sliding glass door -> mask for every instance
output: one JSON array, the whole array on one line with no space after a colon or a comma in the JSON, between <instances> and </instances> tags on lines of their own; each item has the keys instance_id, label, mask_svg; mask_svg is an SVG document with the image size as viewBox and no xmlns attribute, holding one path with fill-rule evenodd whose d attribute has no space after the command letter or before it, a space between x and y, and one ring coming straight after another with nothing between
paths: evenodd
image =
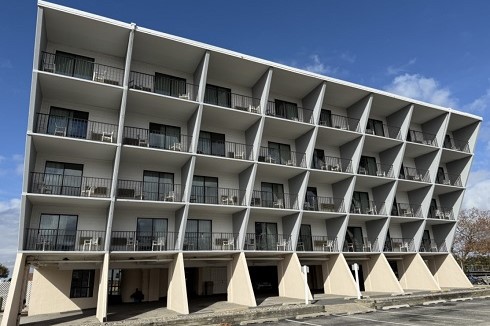
<instances>
[{"instance_id":1,"label":"sliding glass door","mask_svg":"<svg viewBox=\"0 0 490 326\"><path fill-rule=\"evenodd\" d=\"M261 199L263 207L277 207L284 208L284 191L283 186L284 185L280 184L261 182Z\"/></svg>"},{"instance_id":2,"label":"sliding glass door","mask_svg":"<svg viewBox=\"0 0 490 326\"><path fill-rule=\"evenodd\" d=\"M184 250L212 250L212 220L188 219L187 221L184 242Z\"/></svg>"},{"instance_id":3,"label":"sliding glass door","mask_svg":"<svg viewBox=\"0 0 490 326\"><path fill-rule=\"evenodd\" d=\"M146 200L152 200L154 201L165 200L165 196L168 196L171 191L173 191L174 177L173 173L160 172L152 171L144 171L143 180L143 198Z\"/></svg>"},{"instance_id":4,"label":"sliding glass door","mask_svg":"<svg viewBox=\"0 0 490 326\"><path fill-rule=\"evenodd\" d=\"M278 234L277 227L277 223L257 222L255 224L255 228L256 242L257 250L277 250Z\"/></svg>"},{"instance_id":5,"label":"sliding glass door","mask_svg":"<svg viewBox=\"0 0 490 326\"><path fill-rule=\"evenodd\" d=\"M87 57L60 51L56 51L55 64L56 69L56 73L68 76L85 79L92 80L93 76L94 68L94 59Z\"/></svg>"},{"instance_id":6,"label":"sliding glass door","mask_svg":"<svg viewBox=\"0 0 490 326\"><path fill-rule=\"evenodd\" d=\"M149 123L149 143L150 147L158 148L163 149L170 149L176 144L180 144L180 131L181 133L180 127L171 126L154 123Z\"/></svg>"},{"instance_id":7,"label":"sliding glass door","mask_svg":"<svg viewBox=\"0 0 490 326\"><path fill-rule=\"evenodd\" d=\"M199 137L197 153L225 157L225 134L221 134L210 132L205 131L201 131Z\"/></svg>"},{"instance_id":8,"label":"sliding glass door","mask_svg":"<svg viewBox=\"0 0 490 326\"><path fill-rule=\"evenodd\" d=\"M157 241L162 244L166 244L167 232L167 228L168 224L167 219L159 218L137 218L137 227L136 238L138 242L138 249L143 250L152 250L152 245L153 241Z\"/></svg>"},{"instance_id":9,"label":"sliding glass door","mask_svg":"<svg viewBox=\"0 0 490 326\"><path fill-rule=\"evenodd\" d=\"M193 181L191 193L191 202L199 203L214 204L218 204L218 178L214 177L204 176L194 176Z\"/></svg>"},{"instance_id":10,"label":"sliding glass door","mask_svg":"<svg viewBox=\"0 0 490 326\"><path fill-rule=\"evenodd\" d=\"M71 196L79 196L81 193L83 165L79 164L56 162L47 161L45 165L44 183L44 187L49 190L51 194Z\"/></svg>"},{"instance_id":11,"label":"sliding glass door","mask_svg":"<svg viewBox=\"0 0 490 326\"><path fill-rule=\"evenodd\" d=\"M89 114L88 112L78 111L55 107L51 107L49 117L47 128L47 134L60 136L62 135L68 137L86 139L87 135L88 120Z\"/></svg>"},{"instance_id":12,"label":"sliding glass door","mask_svg":"<svg viewBox=\"0 0 490 326\"><path fill-rule=\"evenodd\" d=\"M275 163L287 165L289 161L290 163L291 161L291 151L290 146L291 145L272 142L268 142L269 154L269 155Z\"/></svg>"},{"instance_id":13,"label":"sliding glass door","mask_svg":"<svg viewBox=\"0 0 490 326\"><path fill-rule=\"evenodd\" d=\"M156 72L154 80L154 89L155 93L169 96L178 97L183 94L186 94L186 79L163 74Z\"/></svg>"},{"instance_id":14,"label":"sliding glass door","mask_svg":"<svg viewBox=\"0 0 490 326\"><path fill-rule=\"evenodd\" d=\"M354 213L363 214L367 214L370 209L369 200L369 194L366 192L362 192L354 191L352 201L352 205L353 207L352 212Z\"/></svg>"},{"instance_id":15,"label":"sliding glass door","mask_svg":"<svg viewBox=\"0 0 490 326\"><path fill-rule=\"evenodd\" d=\"M76 215L41 214L39 230L39 238L37 242L42 244L45 249L49 248L50 250L61 251L71 251L75 250L77 225L78 216Z\"/></svg>"}]
</instances>

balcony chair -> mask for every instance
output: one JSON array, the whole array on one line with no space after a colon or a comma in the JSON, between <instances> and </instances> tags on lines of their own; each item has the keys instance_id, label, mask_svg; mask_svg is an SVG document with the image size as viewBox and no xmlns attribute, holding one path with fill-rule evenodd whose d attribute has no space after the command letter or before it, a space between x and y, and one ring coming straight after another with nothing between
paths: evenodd
<instances>
[{"instance_id":1,"label":"balcony chair","mask_svg":"<svg viewBox=\"0 0 490 326\"><path fill-rule=\"evenodd\" d=\"M52 186L43 183L39 185L39 193L44 194L53 194L53 190Z\"/></svg>"},{"instance_id":2,"label":"balcony chair","mask_svg":"<svg viewBox=\"0 0 490 326\"><path fill-rule=\"evenodd\" d=\"M305 250L304 243L302 242L298 242L297 245L297 249L295 250L299 251L303 251Z\"/></svg>"},{"instance_id":3,"label":"balcony chair","mask_svg":"<svg viewBox=\"0 0 490 326\"><path fill-rule=\"evenodd\" d=\"M291 160L287 160L286 165L289 166L293 166L293 161Z\"/></svg>"},{"instance_id":4,"label":"balcony chair","mask_svg":"<svg viewBox=\"0 0 490 326\"><path fill-rule=\"evenodd\" d=\"M347 243L347 252L355 252L355 250L354 243Z\"/></svg>"},{"instance_id":5,"label":"balcony chair","mask_svg":"<svg viewBox=\"0 0 490 326\"><path fill-rule=\"evenodd\" d=\"M56 125L55 127L54 134L55 136L59 136L64 137L66 136L66 127Z\"/></svg>"},{"instance_id":6,"label":"balcony chair","mask_svg":"<svg viewBox=\"0 0 490 326\"><path fill-rule=\"evenodd\" d=\"M254 113L259 113L260 111L260 105L255 106L251 105L249 105L249 109L248 107L249 112Z\"/></svg>"},{"instance_id":7,"label":"balcony chair","mask_svg":"<svg viewBox=\"0 0 490 326\"><path fill-rule=\"evenodd\" d=\"M103 84L106 78L106 71L94 71L93 77L93 81L99 82Z\"/></svg>"},{"instance_id":8,"label":"balcony chair","mask_svg":"<svg viewBox=\"0 0 490 326\"><path fill-rule=\"evenodd\" d=\"M245 154L242 150L241 152L238 152L234 153L234 158L237 159L245 159Z\"/></svg>"},{"instance_id":9,"label":"balcony chair","mask_svg":"<svg viewBox=\"0 0 490 326\"><path fill-rule=\"evenodd\" d=\"M138 146L144 147L148 147L149 146L148 141L146 138L140 138L138 134Z\"/></svg>"},{"instance_id":10,"label":"balcony chair","mask_svg":"<svg viewBox=\"0 0 490 326\"><path fill-rule=\"evenodd\" d=\"M372 246L371 241L367 240L363 245L363 251L366 252L371 252L372 250Z\"/></svg>"},{"instance_id":11,"label":"balcony chair","mask_svg":"<svg viewBox=\"0 0 490 326\"><path fill-rule=\"evenodd\" d=\"M328 170L330 171L339 172L341 171L340 166L339 164L336 164L332 165L328 165Z\"/></svg>"},{"instance_id":12,"label":"balcony chair","mask_svg":"<svg viewBox=\"0 0 490 326\"><path fill-rule=\"evenodd\" d=\"M284 203L283 199L277 199L277 200L273 202L273 207L276 208L284 208Z\"/></svg>"},{"instance_id":13,"label":"balcony chair","mask_svg":"<svg viewBox=\"0 0 490 326\"><path fill-rule=\"evenodd\" d=\"M405 241L406 242L402 242L400 245L400 251L403 252L408 252L409 250L409 243Z\"/></svg>"},{"instance_id":14,"label":"balcony chair","mask_svg":"<svg viewBox=\"0 0 490 326\"><path fill-rule=\"evenodd\" d=\"M408 217L413 217L414 215L413 211L410 207L409 209L404 210L403 216Z\"/></svg>"},{"instance_id":15,"label":"balcony chair","mask_svg":"<svg viewBox=\"0 0 490 326\"><path fill-rule=\"evenodd\" d=\"M435 242L431 242L430 247L430 251L433 252L438 252L439 250L439 249L436 243Z\"/></svg>"},{"instance_id":16,"label":"balcony chair","mask_svg":"<svg viewBox=\"0 0 490 326\"><path fill-rule=\"evenodd\" d=\"M245 250L256 250L255 238L251 237L249 238L248 238L245 244Z\"/></svg>"},{"instance_id":17,"label":"balcony chair","mask_svg":"<svg viewBox=\"0 0 490 326\"><path fill-rule=\"evenodd\" d=\"M270 163L276 163L275 159L271 156L269 155L270 156L266 156L264 160L265 162Z\"/></svg>"},{"instance_id":18,"label":"balcony chair","mask_svg":"<svg viewBox=\"0 0 490 326\"><path fill-rule=\"evenodd\" d=\"M287 246L288 244L286 239L280 239L277 243L277 251L286 251Z\"/></svg>"},{"instance_id":19,"label":"balcony chair","mask_svg":"<svg viewBox=\"0 0 490 326\"><path fill-rule=\"evenodd\" d=\"M443 218L443 213L440 211L442 210L436 209L435 214L436 218L441 219Z\"/></svg>"},{"instance_id":20,"label":"balcony chair","mask_svg":"<svg viewBox=\"0 0 490 326\"><path fill-rule=\"evenodd\" d=\"M374 205L369 209L367 210L367 214L372 215L376 215L378 214L377 209L375 205Z\"/></svg>"},{"instance_id":21,"label":"balcony chair","mask_svg":"<svg viewBox=\"0 0 490 326\"><path fill-rule=\"evenodd\" d=\"M113 143L114 131L110 132L102 132L101 139L102 142L108 142Z\"/></svg>"},{"instance_id":22,"label":"balcony chair","mask_svg":"<svg viewBox=\"0 0 490 326\"><path fill-rule=\"evenodd\" d=\"M359 207L353 207L352 212L354 214L361 214L361 208Z\"/></svg>"},{"instance_id":23,"label":"balcony chair","mask_svg":"<svg viewBox=\"0 0 490 326\"><path fill-rule=\"evenodd\" d=\"M366 168L363 167L359 167L358 172L358 174L362 174L366 175L367 173L367 172Z\"/></svg>"},{"instance_id":24,"label":"balcony chair","mask_svg":"<svg viewBox=\"0 0 490 326\"><path fill-rule=\"evenodd\" d=\"M138 247L138 240L136 240L132 238L128 238L126 242L126 246L129 252L130 251L137 251Z\"/></svg>"},{"instance_id":25,"label":"balcony chair","mask_svg":"<svg viewBox=\"0 0 490 326\"><path fill-rule=\"evenodd\" d=\"M188 93L182 93L184 94L180 94L179 97L181 99L191 100L190 99L190 94Z\"/></svg>"},{"instance_id":26,"label":"balcony chair","mask_svg":"<svg viewBox=\"0 0 490 326\"><path fill-rule=\"evenodd\" d=\"M86 197L91 197L93 193L94 189L92 186L85 186L85 187L81 192L81 196Z\"/></svg>"},{"instance_id":27,"label":"balcony chair","mask_svg":"<svg viewBox=\"0 0 490 326\"><path fill-rule=\"evenodd\" d=\"M42 236L38 238L36 244L36 250L40 250L44 251L46 250L50 250L51 243L50 240ZM38 247L39 249L37 249Z\"/></svg>"},{"instance_id":28,"label":"balcony chair","mask_svg":"<svg viewBox=\"0 0 490 326\"><path fill-rule=\"evenodd\" d=\"M46 72L55 73L56 69L56 67L55 63L51 63L47 61L43 61L42 66L42 70Z\"/></svg>"},{"instance_id":29,"label":"balcony chair","mask_svg":"<svg viewBox=\"0 0 490 326\"><path fill-rule=\"evenodd\" d=\"M181 151L181 143L179 142L175 142L171 147L170 145L170 150L177 151Z\"/></svg>"},{"instance_id":30,"label":"balcony chair","mask_svg":"<svg viewBox=\"0 0 490 326\"><path fill-rule=\"evenodd\" d=\"M332 252L333 250L334 241L332 240L329 240L325 241L322 245L322 249L323 251L327 251Z\"/></svg>"},{"instance_id":31,"label":"balcony chair","mask_svg":"<svg viewBox=\"0 0 490 326\"><path fill-rule=\"evenodd\" d=\"M381 170L377 170L377 176L382 177L386 177L386 172Z\"/></svg>"},{"instance_id":32,"label":"balcony chair","mask_svg":"<svg viewBox=\"0 0 490 326\"><path fill-rule=\"evenodd\" d=\"M155 247L156 248L158 248L156 251L164 251L165 249L166 241L165 237L158 237L157 240L153 240L152 243L152 251L155 251Z\"/></svg>"},{"instance_id":33,"label":"balcony chair","mask_svg":"<svg viewBox=\"0 0 490 326\"><path fill-rule=\"evenodd\" d=\"M223 240L222 245L222 249L225 250L225 249L229 250L233 250L235 249L234 242L234 237L231 237L231 238Z\"/></svg>"},{"instance_id":34,"label":"balcony chair","mask_svg":"<svg viewBox=\"0 0 490 326\"><path fill-rule=\"evenodd\" d=\"M444 179L443 182L444 185L451 185L451 183L449 179Z\"/></svg>"},{"instance_id":35,"label":"balcony chair","mask_svg":"<svg viewBox=\"0 0 490 326\"><path fill-rule=\"evenodd\" d=\"M172 202L176 201L176 195L175 191L170 191L166 193L163 199L165 200L163 201L167 201Z\"/></svg>"}]
</instances>

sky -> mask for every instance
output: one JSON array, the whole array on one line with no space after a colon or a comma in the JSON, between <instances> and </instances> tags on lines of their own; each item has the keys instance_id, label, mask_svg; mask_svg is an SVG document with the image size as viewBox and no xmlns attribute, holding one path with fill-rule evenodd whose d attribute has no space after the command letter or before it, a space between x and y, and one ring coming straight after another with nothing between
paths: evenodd
<instances>
[{"instance_id":1,"label":"sky","mask_svg":"<svg viewBox=\"0 0 490 326\"><path fill-rule=\"evenodd\" d=\"M469 6L467 2L450 0L413 0L409 1L375 0L340 0L318 1L260 0L238 1L223 0L195 1L59 0L52 2L190 39L337 78L483 116L484 120L480 133L464 203L464 208L490 209L490 168L487 163L490 158L490 43L488 34L490 30L490 0L473 0ZM0 54L0 96L2 117L0 121L0 193L0 262L12 268L16 253L24 151L32 68L32 62L37 6L35 0L5 2L0 13L0 33L3 45Z\"/></svg>"}]
</instances>

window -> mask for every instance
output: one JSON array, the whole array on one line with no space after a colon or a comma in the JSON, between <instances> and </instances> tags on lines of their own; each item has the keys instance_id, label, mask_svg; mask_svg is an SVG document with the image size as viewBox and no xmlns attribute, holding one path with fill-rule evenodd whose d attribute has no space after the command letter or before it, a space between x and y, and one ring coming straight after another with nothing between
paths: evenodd
<instances>
[{"instance_id":1,"label":"window","mask_svg":"<svg viewBox=\"0 0 490 326\"><path fill-rule=\"evenodd\" d=\"M167 219L161 218L137 218L137 227L136 238L138 242L138 248L145 250L153 250L152 245L153 241L157 241L159 243L166 244L167 230L168 223Z\"/></svg>"},{"instance_id":2,"label":"window","mask_svg":"<svg viewBox=\"0 0 490 326\"><path fill-rule=\"evenodd\" d=\"M379 120L372 119L368 119L367 127L366 129L366 133L368 133L380 136L385 136L383 128L383 122Z\"/></svg>"},{"instance_id":3,"label":"window","mask_svg":"<svg viewBox=\"0 0 490 326\"><path fill-rule=\"evenodd\" d=\"M56 73L68 76L85 79L92 80L93 76L94 68L94 59L87 57L60 51L56 51L55 64L56 69Z\"/></svg>"},{"instance_id":4,"label":"window","mask_svg":"<svg viewBox=\"0 0 490 326\"><path fill-rule=\"evenodd\" d=\"M362 192L354 191L352 201L352 206L351 210L353 213L362 214L366 214L370 209L369 200L369 196L367 192Z\"/></svg>"},{"instance_id":5,"label":"window","mask_svg":"<svg viewBox=\"0 0 490 326\"><path fill-rule=\"evenodd\" d=\"M325 126L332 127L332 123L331 110L322 109L320 115L320 124Z\"/></svg>"},{"instance_id":6,"label":"window","mask_svg":"<svg viewBox=\"0 0 490 326\"><path fill-rule=\"evenodd\" d=\"M375 157L361 156L359 167L359 174L373 175L377 175L377 168L376 159Z\"/></svg>"},{"instance_id":7,"label":"window","mask_svg":"<svg viewBox=\"0 0 490 326\"><path fill-rule=\"evenodd\" d=\"M292 165L290 145L272 142L268 142L268 146L269 156L271 157L273 162L275 162L279 164L288 165Z\"/></svg>"},{"instance_id":8,"label":"window","mask_svg":"<svg viewBox=\"0 0 490 326\"><path fill-rule=\"evenodd\" d=\"M312 165L312 168L317 169L321 169L324 165L325 163L325 159L324 150L320 149L314 149Z\"/></svg>"},{"instance_id":9,"label":"window","mask_svg":"<svg viewBox=\"0 0 490 326\"><path fill-rule=\"evenodd\" d=\"M307 191L305 197L305 207L303 207L307 210L313 210L317 211L319 209L318 208L317 187L307 187Z\"/></svg>"},{"instance_id":10,"label":"window","mask_svg":"<svg viewBox=\"0 0 490 326\"><path fill-rule=\"evenodd\" d=\"M218 156L225 156L225 135L223 134L216 133L204 131L201 131L199 136L198 147L197 152L201 154L213 155Z\"/></svg>"},{"instance_id":11,"label":"window","mask_svg":"<svg viewBox=\"0 0 490 326\"><path fill-rule=\"evenodd\" d=\"M276 99L275 102L275 112L274 116L276 116L292 120L298 120L298 108L296 103L288 102Z\"/></svg>"},{"instance_id":12,"label":"window","mask_svg":"<svg viewBox=\"0 0 490 326\"><path fill-rule=\"evenodd\" d=\"M311 230L311 225L303 224L301 224L300 228L300 232L298 242L303 244L303 250L306 251L313 251L312 235Z\"/></svg>"},{"instance_id":13,"label":"window","mask_svg":"<svg viewBox=\"0 0 490 326\"><path fill-rule=\"evenodd\" d=\"M156 72L155 75L155 86L154 84L155 93L176 97L178 97L181 95L186 94L186 79L168 75L163 74Z\"/></svg>"},{"instance_id":14,"label":"window","mask_svg":"<svg viewBox=\"0 0 490 326\"><path fill-rule=\"evenodd\" d=\"M344 248L344 251L349 251L350 247L352 251L362 251L363 247L363 237L362 228L360 227L347 227L345 242L347 244L347 248Z\"/></svg>"},{"instance_id":15,"label":"window","mask_svg":"<svg viewBox=\"0 0 490 326\"><path fill-rule=\"evenodd\" d=\"M177 144L180 144L180 134L181 132L180 127L166 125L154 123L149 123L149 146L151 147L165 149L170 149Z\"/></svg>"},{"instance_id":16,"label":"window","mask_svg":"<svg viewBox=\"0 0 490 326\"><path fill-rule=\"evenodd\" d=\"M147 171L145 170L143 173L143 195L145 200L152 200L154 201L165 200L165 197L170 195L170 192L174 191L174 174L165 172Z\"/></svg>"},{"instance_id":17,"label":"window","mask_svg":"<svg viewBox=\"0 0 490 326\"><path fill-rule=\"evenodd\" d=\"M38 235L37 243L42 243L44 249L48 248L57 251L75 251L78 215L46 214L41 214Z\"/></svg>"},{"instance_id":18,"label":"window","mask_svg":"<svg viewBox=\"0 0 490 326\"><path fill-rule=\"evenodd\" d=\"M81 191L83 168L83 164L77 164L47 161L45 165L44 178L44 186L50 189L51 193L56 195L79 196Z\"/></svg>"},{"instance_id":19,"label":"window","mask_svg":"<svg viewBox=\"0 0 490 326\"><path fill-rule=\"evenodd\" d=\"M191 219L187 220L184 242L184 250L211 250L212 246L212 220Z\"/></svg>"},{"instance_id":20,"label":"window","mask_svg":"<svg viewBox=\"0 0 490 326\"><path fill-rule=\"evenodd\" d=\"M49 117L47 128L47 134L53 135L70 137L77 138L87 138L87 129L89 113L87 112L72 110L61 108L55 107L51 107Z\"/></svg>"},{"instance_id":21,"label":"window","mask_svg":"<svg viewBox=\"0 0 490 326\"><path fill-rule=\"evenodd\" d=\"M283 185L281 184L270 183L262 182L261 187L261 197L263 207L267 207L284 208L284 194Z\"/></svg>"},{"instance_id":22,"label":"window","mask_svg":"<svg viewBox=\"0 0 490 326\"><path fill-rule=\"evenodd\" d=\"M255 227L256 245L258 250L277 250L278 236L277 223L255 222Z\"/></svg>"},{"instance_id":23,"label":"window","mask_svg":"<svg viewBox=\"0 0 490 326\"><path fill-rule=\"evenodd\" d=\"M214 177L204 176L194 176L193 181L191 193L191 202L213 204L218 204L218 178Z\"/></svg>"},{"instance_id":24,"label":"window","mask_svg":"<svg viewBox=\"0 0 490 326\"><path fill-rule=\"evenodd\" d=\"M70 298L84 298L93 297L94 279L95 274L95 270L73 270L72 277L70 294Z\"/></svg>"},{"instance_id":25,"label":"window","mask_svg":"<svg viewBox=\"0 0 490 326\"><path fill-rule=\"evenodd\" d=\"M231 108L231 89L226 88L213 85L207 84L204 98L204 102L210 104Z\"/></svg>"}]
</instances>

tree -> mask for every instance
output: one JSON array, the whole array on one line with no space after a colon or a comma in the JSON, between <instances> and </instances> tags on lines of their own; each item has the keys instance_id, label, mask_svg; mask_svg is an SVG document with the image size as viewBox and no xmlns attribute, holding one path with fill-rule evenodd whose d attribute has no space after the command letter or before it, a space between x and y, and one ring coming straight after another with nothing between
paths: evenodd
<instances>
[{"instance_id":1,"label":"tree","mask_svg":"<svg viewBox=\"0 0 490 326\"><path fill-rule=\"evenodd\" d=\"M487 263L490 258L490 210L481 210L476 208L464 210L460 213L456 230L455 239L453 245L453 252L463 268L470 258L476 258L474 257L487 258Z\"/></svg>"},{"instance_id":2,"label":"tree","mask_svg":"<svg viewBox=\"0 0 490 326\"><path fill-rule=\"evenodd\" d=\"M9 275L9 271L7 267L2 264L0 264L0 278L7 278Z\"/></svg>"}]
</instances>

